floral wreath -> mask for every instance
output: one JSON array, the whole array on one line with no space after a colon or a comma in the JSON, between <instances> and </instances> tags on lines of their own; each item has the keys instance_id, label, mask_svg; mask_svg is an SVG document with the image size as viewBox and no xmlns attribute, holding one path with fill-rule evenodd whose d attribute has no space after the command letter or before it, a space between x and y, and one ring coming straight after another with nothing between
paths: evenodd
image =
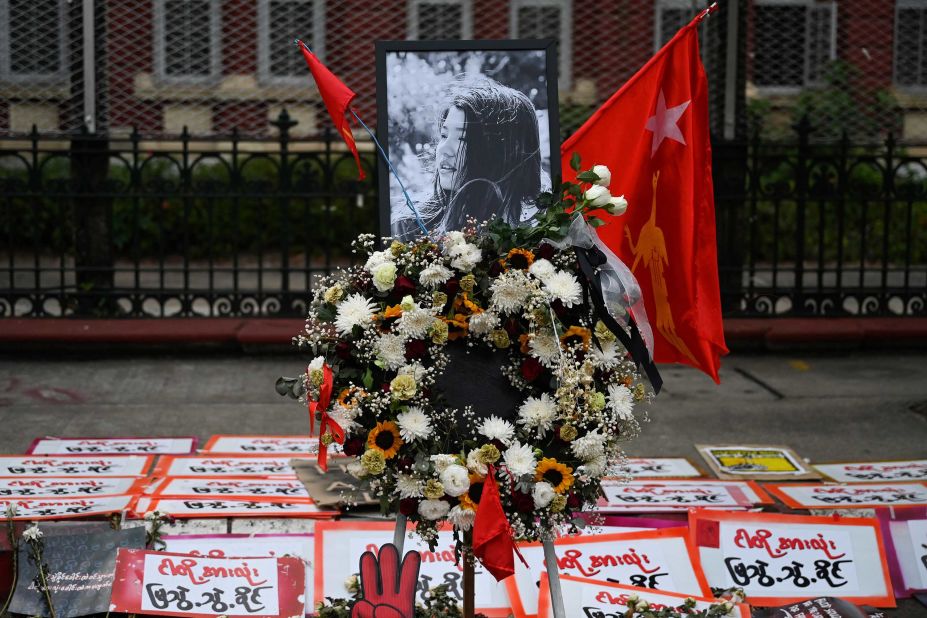
<instances>
[{"instance_id":1,"label":"floral wreath","mask_svg":"<svg viewBox=\"0 0 927 618\"><path fill-rule=\"evenodd\" d=\"M457 536L473 527L485 486L495 485L513 537L528 540L548 539L554 528L576 529L576 513L597 503L603 476L616 473L623 459L621 445L640 431L634 407L650 398L637 367L642 358L631 358L626 347L635 330L626 310L623 325L613 319L622 309L597 310L589 296L595 286L568 237L577 222L584 228L605 223L593 213L623 214L628 202L609 193L610 173L604 165L576 175L583 184L562 183L558 196L543 193L532 226L512 226L496 219L436 238L425 236L408 244L394 240L385 250L374 250L375 237L363 234L354 243L355 252L367 257L365 263L325 278L311 303L305 330L295 340L315 356L302 378L288 379L291 393L309 404L313 424L320 420L320 464L325 465L327 447L335 441L352 460L348 468L381 503L383 513L400 513L416 524L416 531L433 547L441 523L451 522ZM521 400L516 410L474 410L472 406L449 407L436 381L447 372L456 379L448 351L453 346L504 352L501 371ZM579 159L575 154L571 165L579 173Z\"/></svg>"}]
</instances>

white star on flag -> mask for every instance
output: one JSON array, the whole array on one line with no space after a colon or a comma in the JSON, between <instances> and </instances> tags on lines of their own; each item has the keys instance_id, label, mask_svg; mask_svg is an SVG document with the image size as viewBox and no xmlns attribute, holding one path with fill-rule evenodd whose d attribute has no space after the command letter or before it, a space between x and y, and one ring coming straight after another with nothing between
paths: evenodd
<instances>
[{"instance_id":1,"label":"white star on flag","mask_svg":"<svg viewBox=\"0 0 927 618\"><path fill-rule=\"evenodd\" d=\"M677 123L691 102L692 99L671 108L667 108L664 93L661 88L659 94L654 116L650 117L647 121L645 128L653 133L651 156L652 158L665 137L686 145L684 137L677 124Z\"/></svg>"}]
</instances>

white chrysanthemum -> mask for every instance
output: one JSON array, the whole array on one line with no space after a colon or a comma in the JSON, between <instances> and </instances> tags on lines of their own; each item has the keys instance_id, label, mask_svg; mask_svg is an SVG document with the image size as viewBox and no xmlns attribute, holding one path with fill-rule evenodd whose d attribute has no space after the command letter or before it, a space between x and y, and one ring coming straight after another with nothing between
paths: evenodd
<instances>
[{"instance_id":1,"label":"white chrysanthemum","mask_svg":"<svg viewBox=\"0 0 927 618\"><path fill-rule=\"evenodd\" d=\"M450 247L448 254L451 259L451 266L465 273L470 272L482 259L482 255L481 251L476 245L466 243Z\"/></svg>"},{"instance_id":2,"label":"white chrysanthemum","mask_svg":"<svg viewBox=\"0 0 927 618\"><path fill-rule=\"evenodd\" d=\"M564 271L558 271L547 278L544 282L544 286L553 298L560 300L563 305L567 307L571 307L575 304L580 302L582 298L582 288L578 280L572 273Z\"/></svg>"},{"instance_id":3,"label":"white chrysanthemum","mask_svg":"<svg viewBox=\"0 0 927 618\"><path fill-rule=\"evenodd\" d=\"M450 231L445 235L443 244L445 252L449 252L451 248L465 244L466 244L466 238L463 232L457 231Z\"/></svg>"},{"instance_id":4,"label":"white chrysanthemum","mask_svg":"<svg viewBox=\"0 0 927 618\"><path fill-rule=\"evenodd\" d=\"M368 272L372 272L374 268L384 263L393 261L393 255L388 249L383 251L377 251L371 254L366 262L364 267Z\"/></svg>"},{"instance_id":5,"label":"white chrysanthemum","mask_svg":"<svg viewBox=\"0 0 927 618\"><path fill-rule=\"evenodd\" d=\"M500 275L494 280L490 288L492 305L504 312L511 314L522 308L531 296L534 289L524 271L514 269Z\"/></svg>"},{"instance_id":6,"label":"white chrysanthemum","mask_svg":"<svg viewBox=\"0 0 927 618\"><path fill-rule=\"evenodd\" d=\"M397 371L397 375L411 375L417 383L421 382L427 371L421 363L415 362L416 363L411 363L402 367Z\"/></svg>"},{"instance_id":7,"label":"white chrysanthemum","mask_svg":"<svg viewBox=\"0 0 927 618\"><path fill-rule=\"evenodd\" d=\"M480 458L481 453L479 449L473 449L468 454L466 460L467 468L472 472L481 476L485 476L488 472L488 467Z\"/></svg>"},{"instance_id":8,"label":"white chrysanthemum","mask_svg":"<svg viewBox=\"0 0 927 618\"><path fill-rule=\"evenodd\" d=\"M32 542L37 541L44 536L43 532L39 528L37 524L33 523L30 527L23 531L22 538L28 542Z\"/></svg>"},{"instance_id":9,"label":"white chrysanthemum","mask_svg":"<svg viewBox=\"0 0 927 618\"><path fill-rule=\"evenodd\" d=\"M308 366L307 371L309 374L313 371L321 371L323 367L325 360L323 356L319 356L314 358Z\"/></svg>"},{"instance_id":10,"label":"white chrysanthemum","mask_svg":"<svg viewBox=\"0 0 927 618\"><path fill-rule=\"evenodd\" d=\"M550 333L532 335L528 342L528 346L530 355L538 359L541 364L548 368L552 368L556 366L559 360L561 350L559 340Z\"/></svg>"},{"instance_id":11,"label":"white chrysanthemum","mask_svg":"<svg viewBox=\"0 0 927 618\"><path fill-rule=\"evenodd\" d=\"M632 392L624 386L619 384L611 384L608 388L608 405L615 415L624 420L633 420L633 411L634 401Z\"/></svg>"},{"instance_id":12,"label":"white chrysanthemum","mask_svg":"<svg viewBox=\"0 0 927 618\"><path fill-rule=\"evenodd\" d=\"M490 416L484 420L479 428L479 433L491 440L497 440L507 447L510 443L514 435L515 428L512 424L505 420L495 416Z\"/></svg>"},{"instance_id":13,"label":"white chrysanthemum","mask_svg":"<svg viewBox=\"0 0 927 618\"><path fill-rule=\"evenodd\" d=\"M411 475L407 474L398 474L396 478L396 491L401 499L423 497L423 482Z\"/></svg>"},{"instance_id":14,"label":"white chrysanthemum","mask_svg":"<svg viewBox=\"0 0 927 618\"><path fill-rule=\"evenodd\" d=\"M404 365L406 361L405 356L405 342L403 338L393 334L386 334L380 336L375 345L375 352L377 360L381 362L388 369L395 370Z\"/></svg>"},{"instance_id":15,"label":"white chrysanthemum","mask_svg":"<svg viewBox=\"0 0 927 618\"><path fill-rule=\"evenodd\" d=\"M332 420L338 424L347 434L360 426L354 420L360 411L356 408L348 408L337 404L332 406L328 413Z\"/></svg>"},{"instance_id":16,"label":"white chrysanthemum","mask_svg":"<svg viewBox=\"0 0 927 618\"><path fill-rule=\"evenodd\" d=\"M470 530L475 520L476 512L470 509L466 509L456 504L448 513L447 518L456 528L464 532Z\"/></svg>"},{"instance_id":17,"label":"white chrysanthemum","mask_svg":"<svg viewBox=\"0 0 927 618\"><path fill-rule=\"evenodd\" d=\"M589 460L577 468L577 473L580 475L587 475L593 477L600 477L605 474L607 467L607 457L603 454Z\"/></svg>"},{"instance_id":18,"label":"white chrysanthemum","mask_svg":"<svg viewBox=\"0 0 927 618\"><path fill-rule=\"evenodd\" d=\"M552 275L556 273L556 268L551 262L542 258L534 261L527 271L532 275L543 282Z\"/></svg>"},{"instance_id":19,"label":"white chrysanthemum","mask_svg":"<svg viewBox=\"0 0 927 618\"><path fill-rule=\"evenodd\" d=\"M601 349L597 346L592 346L590 350L593 362L598 366L604 368L611 368L617 365L621 360L619 353L624 351L619 349L619 344L615 341L606 341L600 340Z\"/></svg>"},{"instance_id":20,"label":"white chrysanthemum","mask_svg":"<svg viewBox=\"0 0 927 618\"><path fill-rule=\"evenodd\" d=\"M446 467L440 474L440 480L445 490L446 494L453 497L457 497L467 492L470 486L469 477L469 472L467 468L458 464L453 464Z\"/></svg>"},{"instance_id":21,"label":"white chrysanthemum","mask_svg":"<svg viewBox=\"0 0 927 618\"><path fill-rule=\"evenodd\" d=\"M420 272L419 280L426 288L433 289L447 281L453 275L453 271L442 264L435 263L428 266Z\"/></svg>"},{"instance_id":22,"label":"white chrysanthemum","mask_svg":"<svg viewBox=\"0 0 927 618\"><path fill-rule=\"evenodd\" d=\"M521 405L518 412L519 416L518 423L524 425L528 428L537 428L539 432L548 431L556 417L557 412L557 408L556 404L547 393L543 393L540 398L530 397Z\"/></svg>"},{"instance_id":23,"label":"white chrysanthemum","mask_svg":"<svg viewBox=\"0 0 927 618\"><path fill-rule=\"evenodd\" d=\"M430 456L430 460L434 463L435 471L440 475L447 467L458 463L457 456L446 454L438 454Z\"/></svg>"},{"instance_id":24,"label":"white chrysanthemum","mask_svg":"<svg viewBox=\"0 0 927 618\"><path fill-rule=\"evenodd\" d=\"M372 319L375 314L377 306L370 300L365 297L362 294L356 293L349 296L337 306L337 315L334 323L338 333L342 335L350 334L355 326L368 327L372 325Z\"/></svg>"},{"instance_id":25,"label":"white chrysanthemum","mask_svg":"<svg viewBox=\"0 0 927 618\"><path fill-rule=\"evenodd\" d=\"M532 492L535 508L544 508L548 506L555 496L556 494L551 484L545 481L540 481L535 484Z\"/></svg>"},{"instance_id":26,"label":"white chrysanthemum","mask_svg":"<svg viewBox=\"0 0 927 618\"><path fill-rule=\"evenodd\" d=\"M418 513L427 520L437 520L442 518L448 513L450 504L443 500L422 500L418 506Z\"/></svg>"},{"instance_id":27,"label":"white chrysanthemum","mask_svg":"<svg viewBox=\"0 0 927 618\"><path fill-rule=\"evenodd\" d=\"M469 333L476 335L483 335L487 334L497 327L499 323L499 316L491 311L486 311L471 316L469 322Z\"/></svg>"},{"instance_id":28,"label":"white chrysanthemum","mask_svg":"<svg viewBox=\"0 0 927 618\"><path fill-rule=\"evenodd\" d=\"M398 414L396 418L402 440L410 442L419 439L426 439L431 435L433 428L430 420L426 413L419 407L413 406L406 411Z\"/></svg>"},{"instance_id":29,"label":"white chrysanthemum","mask_svg":"<svg viewBox=\"0 0 927 618\"><path fill-rule=\"evenodd\" d=\"M368 475L364 467L359 458L356 458L347 465L346 470L350 475L358 479L361 479Z\"/></svg>"},{"instance_id":30,"label":"white chrysanthemum","mask_svg":"<svg viewBox=\"0 0 927 618\"><path fill-rule=\"evenodd\" d=\"M411 310L403 312L402 316L396 321L396 331L406 336L419 339L425 337L434 322L434 316L430 311L416 307Z\"/></svg>"},{"instance_id":31,"label":"white chrysanthemum","mask_svg":"<svg viewBox=\"0 0 927 618\"><path fill-rule=\"evenodd\" d=\"M604 447L607 436L598 433L598 428L589 433L572 441L570 444L571 450L576 457L584 462L592 460L604 454Z\"/></svg>"},{"instance_id":32,"label":"white chrysanthemum","mask_svg":"<svg viewBox=\"0 0 927 618\"><path fill-rule=\"evenodd\" d=\"M519 477L530 474L534 474L537 463L535 458L533 449L530 444L522 445L517 441L505 451L504 456L505 463L511 473L517 477Z\"/></svg>"}]
</instances>

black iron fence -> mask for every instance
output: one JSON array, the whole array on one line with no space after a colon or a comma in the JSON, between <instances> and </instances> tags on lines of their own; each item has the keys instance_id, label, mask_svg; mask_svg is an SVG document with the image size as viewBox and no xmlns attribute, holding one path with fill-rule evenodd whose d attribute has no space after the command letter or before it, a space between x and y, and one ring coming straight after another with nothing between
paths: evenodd
<instances>
[{"instance_id":1,"label":"black iron fence","mask_svg":"<svg viewBox=\"0 0 927 618\"><path fill-rule=\"evenodd\" d=\"M295 316L303 314L309 294L321 276L351 262L350 241L359 232L377 232L375 165L372 153L365 157L369 180L357 183L355 165L337 137L291 139L292 122L284 113L275 123L278 137L266 141L242 140L235 132L201 141L186 134L153 142L135 132L123 138L83 135L62 140L38 133L0 140L0 317L96 316L100 317ZM881 144L813 144L811 126L796 127L796 143L716 144L714 165L722 296L727 316L840 315L924 315L927 298L927 147L899 146L890 138Z\"/></svg>"}]
</instances>

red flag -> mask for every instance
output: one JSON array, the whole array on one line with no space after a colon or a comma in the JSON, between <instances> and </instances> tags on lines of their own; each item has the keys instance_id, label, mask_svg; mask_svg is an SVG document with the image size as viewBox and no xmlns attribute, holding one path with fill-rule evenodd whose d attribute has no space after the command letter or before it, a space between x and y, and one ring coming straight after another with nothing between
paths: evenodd
<instances>
[{"instance_id":1,"label":"red flag","mask_svg":"<svg viewBox=\"0 0 927 618\"><path fill-rule=\"evenodd\" d=\"M606 164L613 174L610 189L613 195L623 194L630 204L626 214L621 217L602 216L609 224L598 229L599 236L632 270L642 287L647 315L654 328L655 362L678 362L697 367L718 382L720 356L727 353L721 317L708 118L707 82L699 54L697 27L702 15L686 26L560 147L566 181L576 177L569 164L572 153L580 153L585 169L595 164Z\"/></svg>"},{"instance_id":2,"label":"red flag","mask_svg":"<svg viewBox=\"0 0 927 618\"><path fill-rule=\"evenodd\" d=\"M351 102L355 98L356 94L342 82L330 71L319 60L308 48L305 44L300 41L299 46L316 83L320 94L335 126L352 152L356 162L360 179L364 180L365 174L361 165L356 145L350 125L345 116Z\"/></svg>"},{"instance_id":3,"label":"red flag","mask_svg":"<svg viewBox=\"0 0 927 618\"><path fill-rule=\"evenodd\" d=\"M489 465L473 527L473 535L472 539L473 553L493 576L499 581L514 574L514 558L513 553L516 549L507 519L503 510L493 467Z\"/></svg>"}]
</instances>

